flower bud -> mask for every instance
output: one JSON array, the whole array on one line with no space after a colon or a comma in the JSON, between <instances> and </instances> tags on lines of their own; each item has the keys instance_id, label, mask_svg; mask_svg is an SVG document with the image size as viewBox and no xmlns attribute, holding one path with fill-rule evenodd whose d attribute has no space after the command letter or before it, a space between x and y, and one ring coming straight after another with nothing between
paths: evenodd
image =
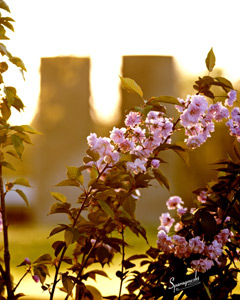
<instances>
[{"instance_id":1,"label":"flower bud","mask_svg":"<svg viewBox=\"0 0 240 300\"><path fill-rule=\"evenodd\" d=\"M33 275L32 277L34 281L38 283L40 280L38 276L37 275Z\"/></svg>"},{"instance_id":2,"label":"flower bud","mask_svg":"<svg viewBox=\"0 0 240 300\"><path fill-rule=\"evenodd\" d=\"M31 263L30 259L26 257L24 260L24 263L30 265Z\"/></svg>"}]
</instances>

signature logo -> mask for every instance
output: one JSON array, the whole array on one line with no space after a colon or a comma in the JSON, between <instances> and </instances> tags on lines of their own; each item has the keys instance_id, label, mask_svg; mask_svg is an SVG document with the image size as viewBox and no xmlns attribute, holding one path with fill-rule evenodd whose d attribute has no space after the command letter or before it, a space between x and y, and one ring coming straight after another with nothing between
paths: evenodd
<instances>
[{"instance_id":1,"label":"signature logo","mask_svg":"<svg viewBox=\"0 0 240 300\"><path fill-rule=\"evenodd\" d=\"M169 281L171 285L168 289L173 289L173 293L178 292L184 289L190 288L197 285L201 283L199 279L199 276L197 276L197 271L195 271L194 276L194 278L181 282L177 283L173 282L175 281L175 277L171 277Z\"/></svg>"}]
</instances>

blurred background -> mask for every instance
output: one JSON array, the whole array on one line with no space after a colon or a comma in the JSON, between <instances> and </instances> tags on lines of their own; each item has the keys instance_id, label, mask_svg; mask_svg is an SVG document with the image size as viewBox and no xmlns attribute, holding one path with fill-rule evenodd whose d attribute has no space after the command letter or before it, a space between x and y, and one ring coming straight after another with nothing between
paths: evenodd
<instances>
[{"instance_id":1,"label":"blurred background","mask_svg":"<svg viewBox=\"0 0 240 300\"><path fill-rule=\"evenodd\" d=\"M54 186L65 177L67 166L80 166L87 146L86 138L91 131L107 137L112 127L122 126L126 110L141 103L141 99L134 95L128 94L120 88L119 75L132 78L141 86L145 99L155 96L166 95L185 98L189 94L195 93L192 87L198 76L207 75L205 60L208 52L212 47L216 56L216 67L213 75L227 77L238 89L240 77L239 11L240 5L239 0L219 1L172 0L167 1L115 0L67 0L43 0L39 1L21 0L8 0L12 18L16 20L14 33L9 32L10 40L5 42L9 51L23 60L27 69L24 82L20 73L14 68L5 80L8 84L16 87L19 95L26 107L24 113L14 113L10 119L13 124L30 124L44 135L33 137L34 146L26 149L23 162L19 163L17 173L6 173L7 178L24 176L28 178L32 186L24 191L29 199L30 207L26 207L24 203L12 194L8 199L10 219L14 221L12 229L14 237L13 241L16 259L22 255L26 256L28 252L16 252L20 243L24 244L34 257L39 248L32 245L31 240L46 246L40 239L46 238L51 224L63 222L62 216L47 216L53 201L49 192L56 191L63 193L74 203L78 194L73 188L62 189ZM170 180L170 192L154 183L151 190L142 192L142 198L137 205L137 218L150 228L154 242L160 214L166 210L166 201L170 195L179 194L187 205L191 205L194 198L191 191L202 186L216 175L214 171L207 172L208 164L225 155L230 148L232 141L223 125L213 134L213 138L195 152L190 154L190 166L186 166L181 160L172 153L165 156L169 164L163 166L163 171ZM25 234L31 236L29 242L21 240L19 231L22 226Z\"/></svg>"}]
</instances>

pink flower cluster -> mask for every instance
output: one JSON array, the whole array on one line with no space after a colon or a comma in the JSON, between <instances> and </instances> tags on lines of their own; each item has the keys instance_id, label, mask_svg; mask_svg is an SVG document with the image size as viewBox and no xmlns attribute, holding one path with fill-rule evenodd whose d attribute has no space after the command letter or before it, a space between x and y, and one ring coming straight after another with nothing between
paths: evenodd
<instances>
[{"instance_id":1,"label":"pink flower cluster","mask_svg":"<svg viewBox=\"0 0 240 300\"><path fill-rule=\"evenodd\" d=\"M146 172L146 166L150 157L151 157L154 149L165 142L170 142L170 137L173 131L173 125L172 121L161 113L153 111L149 112L145 119L143 117L140 113L131 111L126 117L125 122L126 127L118 128L114 127L110 133L110 138L97 137L95 133L91 133L87 138L90 149L99 154L99 159L96 163L97 168L100 170L107 164L110 166L119 161L121 154L133 154L135 158L134 161L128 161L126 164L127 171L136 174L142 172ZM151 159L151 167L155 168L159 167L160 162L157 158L153 157Z\"/></svg>"},{"instance_id":2,"label":"pink flower cluster","mask_svg":"<svg viewBox=\"0 0 240 300\"><path fill-rule=\"evenodd\" d=\"M209 105L205 97L201 95L188 96L186 100L180 99L179 98L179 102L183 105L181 106L176 105L177 110L181 113L180 117L180 121L181 125L185 128L185 133L187 137L185 141L188 147L192 149L198 147L206 141L208 137L211 137L211 133L215 130L214 120L218 122L224 119L228 119L230 114L227 106L231 107L236 99L236 90L232 90L228 93L228 97L225 101L225 106L220 102L213 104ZM240 136L239 122L234 117L240 112L234 107L232 114L232 118L225 124L230 127L230 134Z\"/></svg>"},{"instance_id":3,"label":"pink flower cluster","mask_svg":"<svg viewBox=\"0 0 240 300\"><path fill-rule=\"evenodd\" d=\"M191 260L191 267L195 270L200 272L204 272L211 268L214 264L214 261L218 263L218 259L222 254L224 246L229 239L230 235L229 229L223 229L220 233L216 235L211 243L207 243L204 239L199 236L193 237L188 240L183 236L176 234L171 237L168 234L175 221L175 219L171 217L169 213L162 213L160 217L160 225L158 228L157 243L158 249L169 255L170 254L175 256L181 259L184 258L189 258L193 254L200 254L201 258L197 260ZM184 213L185 213L187 209L182 207L183 201L179 196L171 196L166 203L169 210L176 209L179 215L179 210ZM176 223L174 228L177 232L180 228L181 230L182 223Z\"/></svg>"},{"instance_id":4,"label":"pink flower cluster","mask_svg":"<svg viewBox=\"0 0 240 300\"><path fill-rule=\"evenodd\" d=\"M145 118L140 112L135 112L131 111L125 118L125 123L126 127L118 128L114 127L110 132L110 138L102 137L97 137L96 133L91 133L87 138L90 149L99 154L99 159L95 164L98 170L103 170L107 164L109 167L118 162L120 159L121 154L132 154L133 160L126 162L126 168L128 172L135 174L146 172L149 161L152 168L158 168L160 164L159 158L153 156L153 151L162 144L167 143L171 143L171 137L174 131L175 126L172 120L164 115L164 113L155 111L150 111ZM180 112L180 124L184 127L186 137L185 141L187 146L192 149L198 147L203 144L215 129L214 121L218 122L224 119L229 119L226 123L230 130L230 134L236 136L240 142L240 109L235 107L230 114L228 107L233 106L233 102L236 101L236 91L232 90L228 93L228 97L225 101L224 105L220 102L209 105L205 97L201 95L188 96L186 100L178 99L181 105L176 105L177 110ZM179 208L179 213L183 214L185 211ZM93 165L93 162L88 163Z\"/></svg>"},{"instance_id":5,"label":"pink flower cluster","mask_svg":"<svg viewBox=\"0 0 240 300\"><path fill-rule=\"evenodd\" d=\"M200 272L204 272L211 268L214 264L214 261L218 263L218 259L222 254L224 246L229 239L230 233L228 229L224 229L217 235L215 237L211 244L206 244L206 242L198 236L192 238L187 241L185 237L176 234L171 237L168 236L166 232L161 228L157 236L157 243L158 249L162 251L166 254L172 254L180 259L185 258L189 258L193 254L201 254L201 258L197 260L191 260L191 267L195 270Z\"/></svg>"}]
</instances>

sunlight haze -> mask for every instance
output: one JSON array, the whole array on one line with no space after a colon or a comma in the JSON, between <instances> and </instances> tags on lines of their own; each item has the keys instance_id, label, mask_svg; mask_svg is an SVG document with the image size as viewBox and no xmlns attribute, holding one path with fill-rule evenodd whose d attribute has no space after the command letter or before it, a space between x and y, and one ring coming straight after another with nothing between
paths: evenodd
<instances>
[{"instance_id":1,"label":"sunlight haze","mask_svg":"<svg viewBox=\"0 0 240 300\"><path fill-rule=\"evenodd\" d=\"M11 11L11 17L15 19L15 33L9 32L10 41L5 42L9 51L23 60L27 68L26 81L22 80L20 73L13 71L14 75L9 78L9 83L16 86L19 94L26 106L24 118L17 113L13 115L14 123L30 123L36 111L40 86L40 77L39 70L41 57L68 56L91 57L91 91L96 113L96 118L100 120L115 118L119 94L119 76L121 72L121 56L126 55L169 55L174 56L178 65L184 72L198 74L206 70L204 59L212 46L217 57L216 66L224 69L224 76L228 76L233 82L239 79L240 60L239 55L240 47L238 41L238 22L240 1L194 1L190 0L174 1L145 1L127 0L117 1L107 0L103 1L95 0L90 1L74 0L65 1L61 0L45 0L39 1L21 0L8 0ZM103 59L107 63L103 66Z\"/></svg>"}]
</instances>

